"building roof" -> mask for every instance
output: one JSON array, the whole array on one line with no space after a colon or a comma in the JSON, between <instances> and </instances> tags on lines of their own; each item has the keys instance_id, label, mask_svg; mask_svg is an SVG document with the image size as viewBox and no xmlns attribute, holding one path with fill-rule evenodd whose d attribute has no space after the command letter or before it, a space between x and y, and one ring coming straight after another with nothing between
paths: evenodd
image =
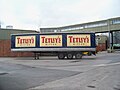
<instances>
[{"instance_id":1,"label":"building roof","mask_svg":"<svg viewBox=\"0 0 120 90\"><path fill-rule=\"evenodd\" d=\"M10 39L10 35L12 34L16 34L29 33L38 33L38 32L33 30L29 30L15 29L6 29L0 28L0 40L6 40Z\"/></svg>"},{"instance_id":2,"label":"building roof","mask_svg":"<svg viewBox=\"0 0 120 90\"><path fill-rule=\"evenodd\" d=\"M120 17L114 17L116 18L112 18L103 20L90 22L78 24L71 25L58 27L54 27L50 28L51 27L47 28L40 28L41 33L44 32L57 32L55 31L60 32L66 31L73 32L71 31L78 32L85 32L83 31L88 32L97 32L95 33L104 32L108 32L110 30L115 31L119 31L120 29ZM109 25L110 29L108 31L108 27Z\"/></svg>"}]
</instances>

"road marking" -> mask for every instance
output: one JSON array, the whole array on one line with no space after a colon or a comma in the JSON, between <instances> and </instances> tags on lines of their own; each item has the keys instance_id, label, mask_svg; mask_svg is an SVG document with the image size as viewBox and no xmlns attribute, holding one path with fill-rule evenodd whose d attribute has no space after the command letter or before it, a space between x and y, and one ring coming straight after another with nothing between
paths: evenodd
<instances>
[{"instance_id":1,"label":"road marking","mask_svg":"<svg viewBox=\"0 0 120 90\"><path fill-rule=\"evenodd\" d=\"M120 65L120 62L117 63L105 64L93 65L94 66L100 67L107 66L119 65Z\"/></svg>"},{"instance_id":2,"label":"road marking","mask_svg":"<svg viewBox=\"0 0 120 90\"><path fill-rule=\"evenodd\" d=\"M109 74L105 75L100 81L102 81L108 77L109 77Z\"/></svg>"}]
</instances>

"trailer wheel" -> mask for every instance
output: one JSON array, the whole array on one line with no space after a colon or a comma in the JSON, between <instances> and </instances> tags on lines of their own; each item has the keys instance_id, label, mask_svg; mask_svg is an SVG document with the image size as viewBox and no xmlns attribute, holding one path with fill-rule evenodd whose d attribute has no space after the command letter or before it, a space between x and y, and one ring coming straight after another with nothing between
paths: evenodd
<instances>
[{"instance_id":1,"label":"trailer wheel","mask_svg":"<svg viewBox=\"0 0 120 90\"><path fill-rule=\"evenodd\" d=\"M64 59L65 57L64 53L59 53L58 56L59 59Z\"/></svg>"},{"instance_id":2,"label":"trailer wheel","mask_svg":"<svg viewBox=\"0 0 120 90\"><path fill-rule=\"evenodd\" d=\"M67 59L72 59L73 58L73 54L72 53L68 53L67 55Z\"/></svg>"},{"instance_id":3,"label":"trailer wheel","mask_svg":"<svg viewBox=\"0 0 120 90\"><path fill-rule=\"evenodd\" d=\"M80 53L76 53L75 56L76 59L81 59L82 58L82 54Z\"/></svg>"},{"instance_id":4,"label":"trailer wheel","mask_svg":"<svg viewBox=\"0 0 120 90\"><path fill-rule=\"evenodd\" d=\"M88 56L91 56L93 54L90 52L88 52Z\"/></svg>"}]
</instances>

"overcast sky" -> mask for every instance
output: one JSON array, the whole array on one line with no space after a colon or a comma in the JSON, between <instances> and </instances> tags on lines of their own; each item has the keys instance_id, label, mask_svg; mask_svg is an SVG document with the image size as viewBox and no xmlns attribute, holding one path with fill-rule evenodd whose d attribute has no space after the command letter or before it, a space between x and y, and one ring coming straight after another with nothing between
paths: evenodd
<instances>
[{"instance_id":1,"label":"overcast sky","mask_svg":"<svg viewBox=\"0 0 120 90\"><path fill-rule=\"evenodd\" d=\"M41 27L56 27L70 25L74 24L78 24L93 21L102 20L110 18L119 17L120 15L120 0L0 0L0 22L2 26L2 28L5 28L6 25L11 25L16 29L34 29L36 30L40 28Z\"/></svg>"}]
</instances>

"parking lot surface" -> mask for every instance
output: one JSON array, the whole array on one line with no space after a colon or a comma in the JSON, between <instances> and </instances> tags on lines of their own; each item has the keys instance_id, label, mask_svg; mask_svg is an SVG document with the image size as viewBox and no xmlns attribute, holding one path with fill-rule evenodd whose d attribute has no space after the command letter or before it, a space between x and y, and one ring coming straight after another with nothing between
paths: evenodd
<instances>
[{"instance_id":1,"label":"parking lot surface","mask_svg":"<svg viewBox=\"0 0 120 90\"><path fill-rule=\"evenodd\" d=\"M110 53L104 52L100 52L95 56L87 56L83 57L83 59L61 60L57 59L57 57L45 56L40 57L40 59L35 61L33 57L1 57L0 60L0 90L92 90L90 89L99 90L120 90L120 76L119 78L120 72L120 52Z\"/></svg>"}]
</instances>

